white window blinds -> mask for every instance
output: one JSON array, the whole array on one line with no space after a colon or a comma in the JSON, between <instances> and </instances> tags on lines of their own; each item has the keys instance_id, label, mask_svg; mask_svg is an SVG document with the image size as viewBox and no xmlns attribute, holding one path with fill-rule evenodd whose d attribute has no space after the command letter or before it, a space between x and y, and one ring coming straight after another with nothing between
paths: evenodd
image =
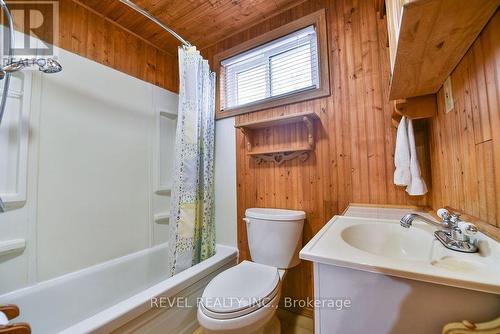
<instances>
[{"instance_id":1,"label":"white window blinds","mask_svg":"<svg viewBox=\"0 0 500 334\"><path fill-rule=\"evenodd\" d=\"M226 59L221 62L224 74L221 78L221 109L226 110L247 105L256 104L266 100L278 98L299 92L319 88L317 39L315 29L312 25L305 28L230 58Z\"/></svg>"}]
</instances>

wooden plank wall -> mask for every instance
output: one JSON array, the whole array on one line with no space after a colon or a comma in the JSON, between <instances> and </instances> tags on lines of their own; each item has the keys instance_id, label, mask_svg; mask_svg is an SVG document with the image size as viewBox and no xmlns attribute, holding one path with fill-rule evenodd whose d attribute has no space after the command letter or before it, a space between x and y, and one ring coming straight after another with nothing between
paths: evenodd
<instances>
[{"instance_id":1,"label":"wooden plank wall","mask_svg":"<svg viewBox=\"0 0 500 334\"><path fill-rule=\"evenodd\" d=\"M178 92L178 68L177 55L173 55L156 47L147 41L82 5L78 1L66 0L59 0L59 41L57 45L62 48L140 79L174 92Z\"/></svg>"},{"instance_id":2,"label":"wooden plank wall","mask_svg":"<svg viewBox=\"0 0 500 334\"><path fill-rule=\"evenodd\" d=\"M500 115L500 14L498 10L451 75L454 103L454 109L445 115L443 88L438 92L438 116L431 121L431 151L433 191L433 207L437 208L447 205L461 210L500 228L500 183L500 159L498 150L500 146L500 124L494 122Z\"/></svg>"},{"instance_id":3,"label":"wooden plank wall","mask_svg":"<svg viewBox=\"0 0 500 334\"><path fill-rule=\"evenodd\" d=\"M326 8L328 32L331 96L310 101L238 116L237 123L289 113L313 110L320 115L321 120L317 125L315 153L304 163L295 160L276 166L272 163L264 163L257 165L253 159L247 156L242 132L237 131L238 243L241 259L249 259L249 254L245 226L242 220L246 207L272 207L304 210L308 214L304 230L304 244L334 215L342 212L350 202L392 204L431 205L429 196L410 198L403 189L392 185L395 129L391 124L392 104L388 102L389 58L387 43L387 26L385 20L378 17L373 2L361 0L344 0L330 1L310 0L202 51L209 60L217 53L322 8ZM313 297L311 264L304 260L299 266L291 270L286 280L283 295L299 298ZM285 142L295 142L303 130L296 124L277 129L265 130L258 135L258 145L279 145ZM417 139L423 170L429 184L429 157L426 143L426 124L420 121Z\"/></svg>"}]
</instances>

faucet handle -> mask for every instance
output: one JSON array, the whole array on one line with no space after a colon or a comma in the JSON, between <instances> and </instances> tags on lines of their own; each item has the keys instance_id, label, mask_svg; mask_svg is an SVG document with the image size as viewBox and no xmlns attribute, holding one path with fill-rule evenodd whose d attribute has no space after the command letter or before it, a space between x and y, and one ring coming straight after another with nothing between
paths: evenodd
<instances>
[{"instance_id":1,"label":"faucet handle","mask_svg":"<svg viewBox=\"0 0 500 334\"><path fill-rule=\"evenodd\" d=\"M449 222L450 227L457 227L462 220L460 219L461 215L457 213L452 213L450 217Z\"/></svg>"},{"instance_id":2,"label":"faucet handle","mask_svg":"<svg viewBox=\"0 0 500 334\"><path fill-rule=\"evenodd\" d=\"M476 235L478 231L478 229L474 224L470 223L464 223L463 230L464 234L470 237Z\"/></svg>"},{"instance_id":3,"label":"faucet handle","mask_svg":"<svg viewBox=\"0 0 500 334\"><path fill-rule=\"evenodd\" d=\"M445 220L449 220L450 218L450 213L447 209L443 208L441 208L437 210L437 214L441 219Z\"/></svg>"},{"instance_id":4,"label":"faucet handle","mask_svg":"<svg viewBox=\"0 0 500 334\"><path fill-rule=\"evenodd\" d=\"M442 208L437 210L437 214L442 220L441 222L443 226L444 226L447 228L451 228L453 224L451 220L451 216L452 216L448 210L444 208Z\"/></svg>"}]
</instances>

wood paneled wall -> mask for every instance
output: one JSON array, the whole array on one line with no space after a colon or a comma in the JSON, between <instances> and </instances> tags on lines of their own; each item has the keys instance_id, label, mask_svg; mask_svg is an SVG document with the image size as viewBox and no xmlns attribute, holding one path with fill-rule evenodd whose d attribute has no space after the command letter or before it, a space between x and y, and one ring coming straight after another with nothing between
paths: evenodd
<instances>
[{"instance_id":1,"label":"wood paneled wall","mask_svg":"<svg viewBox=\"0 0 500 334\"><path fill-rule=\"evenodd\" d=\"M445 115L443 88L438 92L438 115L431 122L431 151L433 190L433 207L438 208L447 205L462 210L500 228L500 155L500 125L498 121L500 109L500 13L498 10L451 75L454 104L454 109Z\"/></svg>"},{"instance_id":2,"label":"wood paneled wall","mask_svg":"<svg viewBox=\"0 0 500 334\"><path fill-rule=\"evenodd\" d=\"M304 111L316 111L322 120L316 123L316 146L314 154L305 162L294 160L277 166L272 163L263 163L259 165L247 155L244 138L241 132L237 131L238 243L241 259L249 259L249 254L245 226L242 220L246 207L272 207L304 210L307 214L304 235L304 244L326 224L331 217L343 211L350 202L392 204L431 205L429 196L410 198L403 189L393 185L393 157L395 137L395 128L391 125L392 103L388 102L389 63L386 22L378 16L372 1L356 0L311 0L202 51L209 60L217 53L322 8L326 9L328 32L331 96L310 101L238 116L237 123L273 116ZM283 295L299 298L313 297L311 264L304 260L299 266L291 270L285 281ZM302 130L297 124L276 129L266 129L257 134L258 145L278 145L284 142L296 141ZM425 144L426 124L420 121L417 138L422 168L429 184L429 155Z\"/></svg>"},{"instance_id":3,"label":"wood paneled wall","mask_svg":"<svg viewBox=\"0 0 500 334\"><path fill-rule=\"evenodd\" d=\"M178 68L177 55L173 55L156 47L152 44L76 1L68 0L59 0L59 39L57 46L135 77L174 92L178 92Z\"/></svg>"}]
</instances>

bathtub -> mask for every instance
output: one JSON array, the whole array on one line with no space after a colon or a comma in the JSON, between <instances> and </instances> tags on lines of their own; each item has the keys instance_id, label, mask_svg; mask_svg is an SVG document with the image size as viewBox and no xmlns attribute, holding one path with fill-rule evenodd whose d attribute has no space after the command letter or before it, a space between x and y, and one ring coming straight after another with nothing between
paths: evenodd
<instances>
[{"instance_id":1,"label":"bathtub","mask_svg":"<svg viewBox=\"0 0 500 334\"><path fill-rule=\"evenodd\" d=\"M232 247L217 245L216 255L172 277L168 277L166 243L158 246L135 253L100 264L0 296L0 304L17 304L21 310L21 316L14 320L28 322L31 326L34 334L73 333L191 333L198 327L196 317L196 303L204 288L215 275L237 263L237 249Z\"/></svg>"}]
</instances>

